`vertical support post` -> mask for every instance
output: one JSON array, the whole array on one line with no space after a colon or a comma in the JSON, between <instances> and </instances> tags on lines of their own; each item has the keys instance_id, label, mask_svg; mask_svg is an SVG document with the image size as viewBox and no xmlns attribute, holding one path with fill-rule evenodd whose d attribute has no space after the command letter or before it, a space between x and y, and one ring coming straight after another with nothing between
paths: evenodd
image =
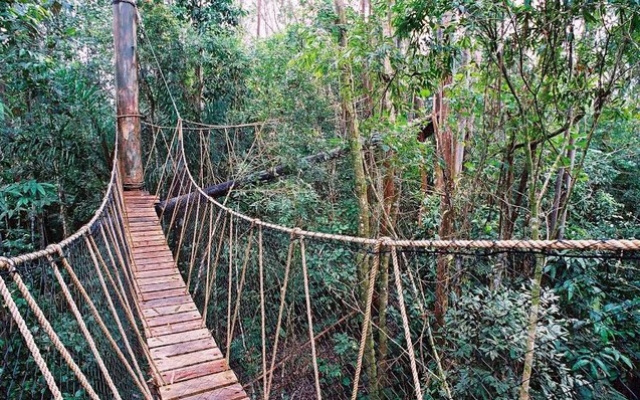
<instances>
[{"instance_id":1,"label":"vertical support post","mask_svg":"<svg viewBox=\"0 0 640 400\"><path fill-rule=\"evenodd\" d=\"M117 132L119 139L119 158L120 168L124 189L141 189L144 180L142 163L140 130L137 70L136 47L136 9L135 0L113 0L113 24L115 51Z\"/></svg>"}]
</instances>

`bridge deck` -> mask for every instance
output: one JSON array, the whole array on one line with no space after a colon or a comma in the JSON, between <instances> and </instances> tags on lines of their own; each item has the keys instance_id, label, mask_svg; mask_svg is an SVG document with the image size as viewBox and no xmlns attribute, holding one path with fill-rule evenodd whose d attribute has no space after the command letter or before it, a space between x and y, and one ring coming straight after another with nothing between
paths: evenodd
<instances>
[{"instance_id":1,"label":"bridge deck","mask_svg":"<svg viewBox=\"0 0 640 400\"><path fill-rule=\"evenodd\" d=\"M175 265L171 251L168 247L158 218L154 209L155 198L140 191L131 191L124 194L128 229L133 242L134 274L137 286L138 301L143 315L143 322L152 360L158 372L154 377L162 400L183 400L208 399L226 400L247 399L246 394L239 383L235 374L229 367L211 334L202 322L202 317L188 292L184 281Z\"/></svg>"}]
</instances>

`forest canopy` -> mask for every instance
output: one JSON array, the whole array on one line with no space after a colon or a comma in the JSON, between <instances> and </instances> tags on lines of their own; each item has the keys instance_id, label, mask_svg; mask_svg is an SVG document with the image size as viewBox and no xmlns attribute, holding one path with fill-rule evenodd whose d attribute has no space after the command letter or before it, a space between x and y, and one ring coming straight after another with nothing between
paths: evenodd
<instances>
[{"instance_id":1,"label":"forest canopy","mask_svg":"<svg viewBox=\"0 0 640 400\"><path fill-rule=\"evenodd\" d=\"M353 2L314 0L279 6L263 0L251 5L232 1L139 1L138 70L142 119L150 125L175 125L174 104L185 121L220 125L255 124L235 135L233 148L222 140L210 149L210 163L221 172L205 183L210 186L230 180L247 180L229 195L229 205L256 218L302 229L374 238L423 239L632 239L640 237L640 145L640 3L636 1L479 1L398 0ZM112 162L115 126L111 4L61 0L11 0L0 2L0 255L11 256L42 248L71 234L91 217L101 200ZM537 258L524 264L523 280L495 271L503 259L488 267L487 281L462 291L447 287L435 288L433 319L437 328L485 303L479 318L496 319L498 302L511 310L514 326L530 328L529 306L541 301L553 304L558 313L547 315L542 328L571 330L572 344L552 335L555 346L542 361L546 372L533 378L534 398L563 393L588 375L600 385L583 387L575 398L638 398L640 351L637 336L640 323L638 290L606 297L610 275L584 260L581 265L549 264ZM456 339L461 343L477 339L480 353L495 332L474 332L472 325ZM449 258L438 256L433 271L438 282L448 282L454 266ZM596 315L602 306L634 310L625 318L605 320ZM510 399L523 388L503 387L495 375L488 393ZM468 394L481 379L470 372L454 389ZM520 376L527 357L509 363L504 374ZM251 178L278 165L283 173L264 180ZM365 281L368 271L365 263L355 271L360 282ZM578 378L567 371L587 370ZM323 151L336 156L312 158ZM503 284L510 290L495 292Z\"/></svg>"}]
</instances>

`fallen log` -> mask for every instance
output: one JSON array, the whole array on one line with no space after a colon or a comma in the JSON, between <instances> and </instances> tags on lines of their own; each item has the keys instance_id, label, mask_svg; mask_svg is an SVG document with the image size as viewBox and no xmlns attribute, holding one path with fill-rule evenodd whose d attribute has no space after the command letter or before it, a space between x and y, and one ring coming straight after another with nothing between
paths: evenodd
<instances>
[{"instance_id":1,"label":"fallen log","mask_svg":"<svg viewBox=\"0 0 640 400\"><path fill-rule=\"evenodd\" d=\"M251 184L273 181L279 177L289 175L299 170L304 169L311 165L321 163L341 157L349 151L345 148L336 148L329 151L319 153L305 157L297 161L295 167L286 164L282 164L275 167L250 174L244 178L231 180L204 188L203 191L209 196L215 198L221 197L227 195L231 189L236 189ZM172 210L177 206L186 204L201 196L199 192L191 192L186 194L168 199L156 205L156 210L158 214Z\"/></svg>"}]
</instances>

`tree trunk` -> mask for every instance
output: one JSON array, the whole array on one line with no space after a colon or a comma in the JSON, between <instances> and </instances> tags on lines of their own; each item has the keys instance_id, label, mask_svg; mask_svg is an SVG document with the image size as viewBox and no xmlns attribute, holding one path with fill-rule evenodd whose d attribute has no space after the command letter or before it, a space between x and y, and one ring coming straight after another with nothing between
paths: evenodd
<instances>
[{"instance_id":1,"label":"tree trunk","mask_svg":"<svg viewBox=\"0 0 640 400\"><path fill-rule=\"evenodd\" d=\"M369 216L370 211L367 193L367 181L364 168L364 160L358 118L356 114L352 96L354 88L352 68L349 62L342 62L340 75L341 91L340 91L342 111L346 124L347 135L354 174L354 185L359 207L358 220L358 235L362 237L371 237L371 232ZM379 399L377 370L373 337L369 328L365 344L364 364L368 378L370 399ZM359 284L358 296L361 310L365 310L368 276L370 269L370 260L364 256L359 256L357 264L357 276ZM344 52L347 47L346 26L347 22L345 8L343 0L335 0L335 7L338 18L338 27L340 31L340 47Z\"/></svg>"},{"instance_id":2,"label":"tree trunk","mask_svg":"<svg viewBox=\"0 0 640 400\"><path fill-rule=\"evenodd\" d=\"M386 386L388 367L387 363L388 349L387 312L389 297L389 266L390 258L388 254L384 254L380 260L380 270L378 286L378 340L377 353L379 366L378 375L382 387ZM389 160L394 156L393 150L385 152L381 151L383 171L384 172L382 194L382 217L380 221L380 232L383 237L392 235L395 223L396 215L397 190L395 185L396 171ZM392 24L392 14L393 0L389 0L387 4L387 14L383 22L383 42L393 38ZM383 102L384 110L388 115L388 121L390 125L395 124L396 118L394 106L392 102L389 90L385 90ZM389 81L394 74L389 55L384 58L384 81Z\"/></svg>"},{"instance_id":3,"label":"tree trunk","mask_svg":"<svg viewBox=\"0 0 640 400\"><path fill-rule=\"evenodd\" d=\"M257 39L261 37L261 22L262 15L261 17L262 9L262 0L257 0L257 26L256 33Z\"/></svg>"},{"instance_id":4,"label":"tree trunk","mask_svg":"<svg viewBox=\"0 0 640 400\"><path fill-rule=\"evenodd\" d=\"M455 231L455 211L453 202L455 191L455 183L457 171L461 168L462 158L457 156L464 154L458 149L461 145L446 125L449 109L444 96L444 89L451 81L451 75L444 78L442 84L436 93L434 99L433 119L434 123L434 134L436 145L436 159L434 164L435 174L435 191L440 195L440 211L441 219L438 231L439 238L443 240L453 239ZM435 304L435 312L436 323L438 327L444 326L444 319L448 306L449 284L449 269L450 259L445 255L439 255L437 259L436 273Z\"/></svg>"}]
</instances>

